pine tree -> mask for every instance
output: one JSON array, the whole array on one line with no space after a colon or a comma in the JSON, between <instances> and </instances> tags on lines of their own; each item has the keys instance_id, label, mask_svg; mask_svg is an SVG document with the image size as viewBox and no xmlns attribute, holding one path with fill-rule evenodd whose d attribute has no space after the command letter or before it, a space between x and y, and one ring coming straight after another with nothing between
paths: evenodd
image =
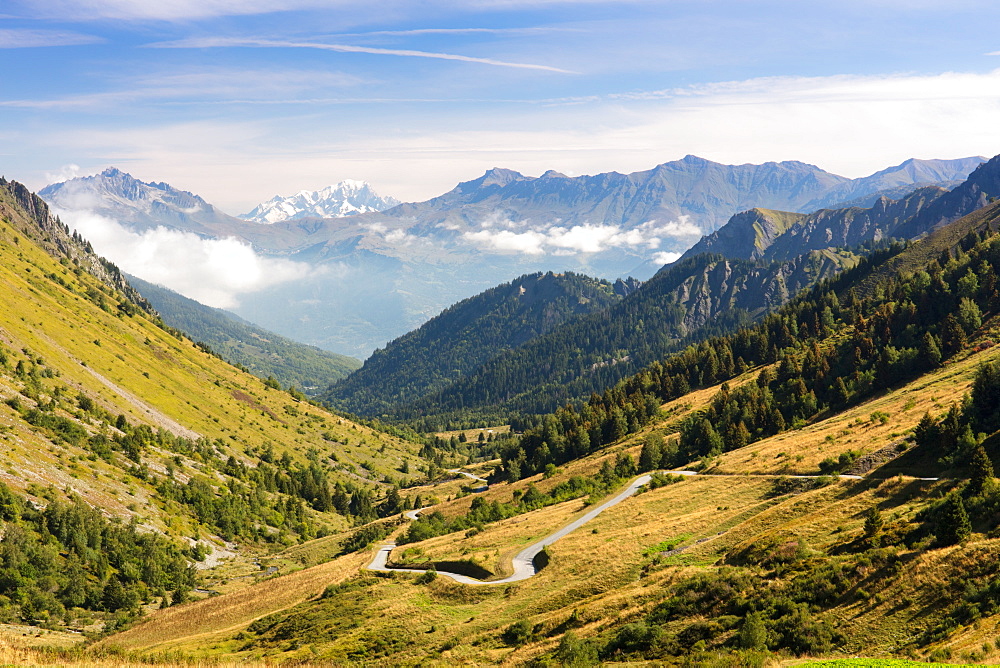
<instances>
[{"instance_id":1,"label":"pine tree","mask_svg":"<svg viewBox=\"0 0 1000 668\"><path fill-rule=\"evenodd\" d=\"M652 470L658 466L662 455L662 450L663 440L661 434L650 434L645 440L639 458L639 472L647 472Z\"/></svg>"},{"instance_id":2,"label":"pine tree","mask_svg":"<svg viewBox=\"0 0 1000 668\"><path fill-rule=\"evenodd\" d=\"M842 377L839 376L835 378L833 386L833 399L835 404L840 405L846 405L850 399L850 393Z\"/></svg>"},{"instance_id":3,"label":"pine tree","mask_svg":"<svg viewBox=\"0 0 1000 668\"><path fill-rule=\"evenodd\" d=\"M884 528L884 521L880 512L877 506L872 506L866 516L864 527L864 534L867 539L874 542L880 535Z\"/></svg>"},{"instance_id":4,"label":"pine tree","mask_svg":"<svg viewBox=\"0 0 1000 668\"><path fill-rule=\"evenodd\" d=\"M979 444L973 450L971 461L971 474L969 487L970 495L975 496L981 494L992 486L994 475L994 471L992 463L983 446Z\"/></svg>"},{"instance_id":5,"label":"pine tree","mask_svg":"<svg viewBox=\"0 0 1000 668\"><path fill-rule=\"evenodd\" d=\"M939 541L944 545L952 545L960 543L968 539L971 534L971 523L963 502L961 496L954 491L946 498L940 518L937 532Z\"/></svg>"},{"instance_id":6,"label":"pine tree","mask_svg":"<svg viewBox=\"0 0 1000 668\"><path fill-rule=\"evenodd\" d=\"M941 336L945 353L949 356L953 355L965 347L967 343L967 339L965 331L955 316L949 313L943 320L941 328Z\"/></svg>"},{"instance_id":7,"label":"pine tree","mask_svg":"<svg viewBox=\"0 0 1000 668\"><path fill-rule=\"evenodd\" d=\"M936 337L927 331L921 339L920 352L920 356L924 361L928 368L935 368L940 365L942 358L941 350Z\"/></svg>"},{"instance_id":8,"label":"pine tree","mask_svg":"<svg viewBox=\"0 0 1000 668\"><path fill-rule=\"evenodd\" d=\"M976 431L989 434L1000 429L1000 364L989 362L979 366L974 380L969 403L966 411L969 420Z\"/></svg>"}]
</instances>

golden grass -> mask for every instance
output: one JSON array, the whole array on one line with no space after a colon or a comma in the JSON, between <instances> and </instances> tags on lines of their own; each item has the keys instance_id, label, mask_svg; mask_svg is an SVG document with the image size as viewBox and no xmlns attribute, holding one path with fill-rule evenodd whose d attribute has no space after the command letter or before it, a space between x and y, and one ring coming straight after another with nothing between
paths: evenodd
<instances>
[{"instance_id":1,"label":"golden grass","mask_svg":"<svg viewBox=\"0 0 1000 668\"><path fill-rule=\"evenodd\" d=\"M37 648L23 647L0 640L0 665L9 666L55 666L77 668L232 668L238 666L252 668L270 668L276 665L270 662L246 660L194 659L159 657L143 657L134 655L96 652L77 652L53 651ZM317 664L297 663L304 668L309 668Z\"/></svg>"},{"instance_id":2,"label":"golden grass","mask_svg":"<svg viewBox=\"0 0 1000 668\"><path fill-rule=\"evenodd\" d=\"M221 656L259 659L234 637L256 619L284 611L296 615L324 605L335 608L337 601L310 601L328 585L354 579L364 583L363 624L317 640L313 649L331 662L371 643L374 636L405 639L407 646L392 657L393 663L518 663L556 645L558 633L515 650L501 646L496 636L504 626L522 618L551 631L577 612L582 636L595 635L611 620L622 622L640 618L679 580L753 544L804 541L810 549L823 550L860 534L865 511L877 503L890 518L910 520L931 484L895 478L882 482L843 482L789 496L770 498L774 479L744 473L814 473L822 459L850 450L872 451L901 439L926 411L939 414L966 391L977 363L1000 355L996 348L955 361L923 378L817 424L765 440L717 459L713 471L735 476L701 476L630 498L550 547L551 564L530 581L495 587L466 587L441 578L419 586L411 575L374 576L360 573L372 551L330 559L341 538L333 536L289 549L273 558L284 570L329 559L321 564L262 582L234 578L254 572L246 560L226 565L214 577L228 579L227 594L155 612L137 626L98 643L98 650L115 647L146 652L181 651L198 657ZM76 277L24 240L19 246L0 243L0 338L12 351L29 348L60 374L57 380L89 395L111 411L127 413L133 422L188 428L223 442L236 457L267 442L301 460L310 446L339 458L345 478L402 477L396 469L416 451L412 444L378 434L289 397L171 337L144 318L117 318L43 276L50 271L62 275L78 294L96 283L87 276ZM188 531L191 525L161 515L146 484L125 479L106 463L81 459L83 452L53 443L19 422L11 409L0 403L0 442L6 458L0 477L20 488L32 482L72 487L96 504L122 514L136 512L153 525ZM831 613L852 635L852 650L888 653L935 617L932 592L952 564L975 554L1000 556L998 542L977 537L967 547L908 553L905 569L872 598L842 606ZM491 570L503 572L515 552L574 518L584 508L577 499L500 522L467 539L462 532L416 544L424 559L475 559ZM665 419L616 445L565 466L559 475L491 486L481 497L506 502L533 483L543 492L573 475L592 474L622 450L637 456L643 437L654 431L669 435L686 416L703 407L719 391L716 385L664 404ZM55 656L16 647L0 643L0 662L24 665L133 665L130 658ZM451 517L465 512L476 495L454 498L469 481L462 478L407 491L441 499L440 510ZM974 648L997 631L994 619L965 630L951 642L956 648ZM310 647L267 647L275 659L309 660ZM648 552L677 537L686 551L661 560ZM10 397L20 388L15 380L0 376L0 396ZM756 369L729 383L733 386L756 379ZM180 472L193 475L198 462L185 460ZM0 236L9 240L17 231L0 223ZM890 415L887 423L869 419L875 411ZM912 606L896 609L896 601L913 598Z\"/></svg>"},{"instance_id":3,"label":"golden grass","mask_svg":"<svg viewBox=\"0 0 1000 668\"><path fill-rule=\"evenodd\" d=\"M338 583L355 574L373 556L369 550L361 553L348 555L326 563L283 576L263 581L235 593L206 599L157 611L134 627L100 642L96 647L116 647L126 649L160 650L174 649L181 645L190 650L198 649L229 632L234 632L263 616L286 609L321 593L328 585Z\"/></svg>"}]
</instances>

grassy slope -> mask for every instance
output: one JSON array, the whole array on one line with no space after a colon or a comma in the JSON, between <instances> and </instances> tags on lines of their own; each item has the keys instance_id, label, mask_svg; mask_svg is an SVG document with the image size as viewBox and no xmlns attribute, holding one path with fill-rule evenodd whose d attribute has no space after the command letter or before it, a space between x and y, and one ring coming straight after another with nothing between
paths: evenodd
<instances>
[{"instance_id":1,"label":"grassy slope","mask_svg":"<svg viewBox=\"0 0 1000 668\"><path fill-rule=\"evenodd\" d=\"M61 385L90 399L113 414L124 413L131 424L147 424L190 437L205 436L225 452L244 459L246 451L270 443L278 454L286 450L300 462L309 448L337 456L340 479L374 482L386 475L403 478L397 469L405 458L415 460L413 445L340 418L264 385L260 380L196 349L192 342L175 338L142 314L129 317L114 314L119 296L87 273L72 271L72 263L61 264L29 239L35 232L5 197L0 218L0 341L6 349L10 368L29 354L52 371L53 379L42 378L43 396ZM112 465L66 443L54 443L45 432L26 424L10 406L0 403L0 444L5 456L0 478L21 491L33 483L75 490L94 505L118 515L136 514L140 521L161 528L173 526L177 532L190 532L192 527L157 504L149 485L122 473L122 460ZM18 397L24 383L0 368L0 399ZM145 458L152 470L163 470L172 453L151 451ZM184 458L177 470L182 477L200 470L200 463ZM112 312L99 309L86 293L100 290ZM86 426L86 417L61 409L59 413ZM330 514L325 520L332 528L339 525L337 516Z\"/></svg>"},{"instance_id":2,"label":"grassy slope","mask_svg":"<svg viewBox=\"0 0 1000 668\"><path fill-rule=\"evenodd\" d=\"M166 617L195 620L227 597L154 614L148 624L109 640L132 649L176 649L208 654L239 652L241 656L307 659L315 655L334 662L391 655L395 664L417 663L429 656L449 662L520 661L555 647L571 616L580 637L596 634L614 618L616 624L638 619L663 597L669 586L691 572L717 569L721 559L756 545L803 543L819 553L861 534L866 510L877 503L885 516L907 521L948 482L921 482L908 475L879 478L878 472L863 482L844 481L799 493L772 496L776 476L748 476L743 473L815 473L820 458L841 452L848 443L825 440L851 424L852 449L875 450L891 439L886 430L907 431L927 407L934 412L962 394L977 362L1000 357L996 347L956 362L935 373L806 429L777 436L721 457L715 470L732 474L693 478L633 498L599 516L593 523L552 546L552 563L530 581L500 587L468 588L440 578L430 584L418 585L407 575L375 576L357 569L370 556L342 558L308 570L319 578L314 590L346 578L358 588L333 597L302 602L285 621L296 619L295 643L268 632L236 636L236 631L275 609L263 585L247 590L239 601L244 616L207 637L167 632ZM999 540L976 535L969 545L905 553L902 572L881 582L879 591L850 597L829 615L851 638L846 651L878 656L896 651L942 614L935 587L945 566L1000 553ZM584 508L578 499L491 525L477 535L451 534L413 545L424 559L472 558L488 567L507 560L516 550L575 517ZM492 486L488 496L504 500L533 481L541 490L572 474L592 472L622 447L634 453L642 434L608 450L571 464L555 477ZM514 650L498 640L499 630L521 618L535 623L540 639ZM997 626L992 618L952 640L958 651L977 649ZM672 403L680 412L695 409L713 393L708 390ZM870 414L878 409L891 413L893 425L870 426ZM445 514L461 513L471 499L466 497L441 504ZM650 555L679 540L684 553L664 559ZM667 430L678 421L676 415L652 429ZM347 624L347 617L366 619L363 626ZM926 475L920 468L902 473Z\"/></svg>"}]
</instances>

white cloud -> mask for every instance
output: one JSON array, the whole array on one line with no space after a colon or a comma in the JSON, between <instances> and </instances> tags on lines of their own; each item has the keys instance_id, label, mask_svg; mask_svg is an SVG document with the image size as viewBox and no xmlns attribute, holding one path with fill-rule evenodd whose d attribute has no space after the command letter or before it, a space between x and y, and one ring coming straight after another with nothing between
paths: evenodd
<instances>
[{"instance_id":1,"label":"white cloud","mask_svg":"<svg viewBox=\"0 0 1000 668\"><path fill-rule=\"evenodd\" d=\"M155 0L29 0L21 0L28 8L31 15L46 18L89 20L106 19L180 21L226 16L252 15L315 9L340 10L347 20L363 23L370 21L373 11L383 18L387 15L415 18L423 16L433 9L445 9L452 12L474 9L495 10L518 10L526 4L536 9L539 5L554 4L604 3L609 0L480 0L474 3L467 0L437 0L429 6L409 0L381 0L374 4L367 0Z\"/></svg>"},{"instance_id":2,"label":"white cloud","mask_svg":"<svg viewBox=\"0 0 1000 668\"><path fill-rule=\"evenodd\" d=\"M149 0L33 0L30 5L31 13L37 17L86 20L109 19L178 21L223 16L248 15L323 7L331 4L330 0L158 0L154 2ZM342 2L335 4L350 4Z\"/></svg>"},{"instance_id":3,"label":"white cloud","mask_svg":"<svg viewBox=\"0 0 1000 668\"><path fill-rule=\"evenodd\" d=\"M682 254L674 252L659 252L653 255L654 262L661 264L669 264L674 262L680 258Z\"/></svg>"},{"instance_id":4,"label":"white cloud","mask_svg":"<svg viewBox=\"0 0 1000 668\"><path fill-rule=\"evenodd\" d=\"M518 233L507 230L493 231L485 229L477 232L468 232L463 235L464 239L473 243L482 245L488 248L505 252L511 251L531 255L537 255L545 252L544 248L547 238L545 234L533 231Z\"/></svg>"},{"instance_id":5,"label":"white cloud","mask_svg":"<svg viewBox=\"0 0 1000 668\"><path fill-rule=\"evenodd\" d=\"M50 184L57 183L61 183L76 178L80 176L80 166L75 164L68 164L60 167L58 171L54 173L50 172L45 173L46 178Z\"/></svg>"},{"instance_id":6,"label":"white cloud","mask_svg":"<svg viewBox=\"0 0 1000 668\"><path fill-rule=\"evenodd\" d=\"M510 229L492 229L496 227L510 227L494 220L482 225L483 229L463 234L465 241L503 252L517 252L530 255L549 253L557 255L568 255L580 253L598 253L614 248L642 248L654 250L660 247L663 236L688 239L693 242L703 233L696 225L690 223L686 215L679 220L660 225L655 221L649 221L630 229L626 229L606 224L584 224L567 227L553 225L543 229L532 229L522 232L516 232Z\"/></svg>"},{"instance_id":7,"label":"white cloud","mask_svg":"<svg viewBox=\"0 0 1000 668\"><path fill-rule=\"evenodd\" d=\"M365 83L365 79L340 72L286 68L265 69L255 68L199 67L184 71L128 73L113 80L114 90L39 99L0 99L0 107L37 109L116 109L124 105L152 102L157 104L186 105L226 104L243 106L249 104L314 104L320 92L338 91Z\"/></svg>"},{"instance_id":8,"label":"white cloud","mask_svg":"<svg viewBox=\"0 0 1000 668\"><path fill-rule=\"evenodd\" d=\"M407 122L400 126L395 115L387 122L370 106L344 107L343 117L326 107L314 115L289 113L269 119L200 120L156 125L122 123L111 129L76 119L72 127L22 138L25 152L33 150L66 157L93 171L111 163L197 193L233 215L251 209L266 193L314 189L345 178L362 179L406 202L435 197L497 165L536 175L549 169L576 174L638 171L691 153L719 162L734 164L795 159L850 177L864 176L909 158L953 158L1000 153L1000 69L992 72L874 77L769 78L694 87L650 100L601 100L574 106L498 105L457 116L435 106L406 105Z\"/></svg>"},{"instance_id":9,"label":"white cloud","mask_svg":"<svg viewBox=\"0 0 1000 668\"><path fill-rule=\"evenodd\" d=\"M353 37L376 36L409 36L432 35L473 35L477 34L500 35L526 35L545 34L559 32L580 32L580 29L546 26L511 28L490 28L478 27L456 28L428 28L405 30L384 30L344 33L338 36Z\"/></svg>"},{"instance_id":10,"label":"white cloud","mask_svg":"<svg viewBox=\"0 0 1000 668\"><path fill-rule=\"evenodd\" d=\"M573 72L548 65L506 61L488 58L475 57L457 54L406 49L393 49L317 42L242 38L193 38L185 40L158 43L149 45L162 48L199 48L238 47L283 48L293 49L302 48L324 50L345 53L357 53L433 59L456 61L512 68L538 70L567 74Z\"/></svg>"},{"instance_id":11,"label":"white cloud","mask_svg":"<svg viewBox=\"0 0 1000 668\"><path fill-rule=\"evenodd\" d=\"M404 230L400 229L395 229L384 234L383 238L389 243L400 244L405 244L414 243L420 239L414 235L408 233Z\"/></svg>"},{"instance_id":12,"label":"white cloud","mask_svg":"<svg viewBox=\"0 0 1000 668\"><path fill-rule=\"evenodd\" d=\"M108 258L123 270L150 282L164 286L207 305L222 308L233 308L239 305L239 297L285 282L303 279L320 271L306 264L285 260L266 258L257 255L249 245L235 239L205 239L193 234L159 227L139 234L126 229L114 220L86 211L57 211L61 219L91 242L96 252Z\"/></svg>"}]
</instances>

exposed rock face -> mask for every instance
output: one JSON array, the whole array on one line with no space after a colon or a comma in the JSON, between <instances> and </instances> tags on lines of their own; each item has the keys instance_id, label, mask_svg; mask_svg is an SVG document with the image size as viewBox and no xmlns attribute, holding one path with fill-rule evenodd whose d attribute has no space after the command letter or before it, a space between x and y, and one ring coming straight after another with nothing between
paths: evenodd
<instances>
[{"instance_id":1,"label":"exposed rock face","mask_svg":"<svg viewBox=\"0 0 1000 668\"><path fill-rule=\"evenodd\" d=\"M868 208L822 209L809 214L800 214L756 208L733 216L725 226L703 238L685 253L683 257L692 257L700 253L718 253L731 258L758 259L784 261L805 252L834 247L854 247L867 241L888 238L914 239L983 207L993 198L1000 196L1000 156L978 166L969 178L950 191L934 186L919 188L897 201L881 196Z\"/></svg>"},{"instance_id":2,"label":"exposed rock face","mask_svg":"<svg viewBox=\"0 0 1000 668\"><path fill-rule=\"evenodd\" d=\"M242 236L238 229L246 223L224 213L198 196L161 182L143 182L116 168L110 167L99 174L50 185L39 191L39 195L56 208L68 211L89 211L108 217L134 229L162 227L192 232L207 237Z\"/></svg>"}]
</instances>

